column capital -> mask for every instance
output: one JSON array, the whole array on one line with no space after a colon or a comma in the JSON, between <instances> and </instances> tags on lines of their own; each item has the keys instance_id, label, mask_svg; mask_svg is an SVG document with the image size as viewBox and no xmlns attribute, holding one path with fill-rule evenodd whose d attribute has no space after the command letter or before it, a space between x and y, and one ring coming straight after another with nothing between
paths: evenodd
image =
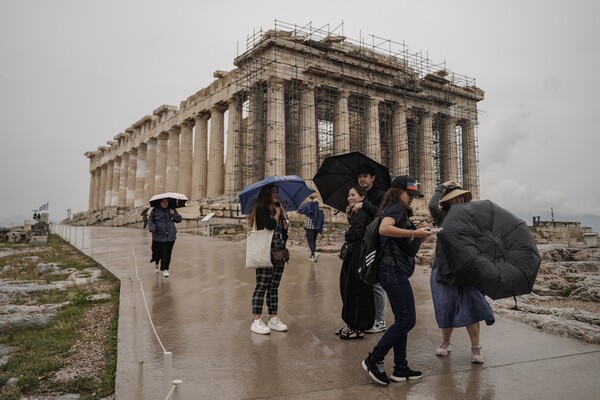
<instances>
[{"instance_id":1,"label":"column capital","mask_svg":"<svg viewBox=\"0 0 600 400\"><path fill-rule=\"evenodd\" d=\"M194 120L196 124L200 122L206 122L210 117L210 113L207 111L201 111L193 115Z\"/></svg>"},{"instance_id":2,"label":"column capital","mask_svg":"<svg viewBox=\"0 0 600 400\"><path fill-rule=\"evenodd\" d=\"M213 111L214 112L224 113L227 109L227 107L221 104L218 103L214 105L209 109L212 115Z\"/></svg>"}]
</instances>

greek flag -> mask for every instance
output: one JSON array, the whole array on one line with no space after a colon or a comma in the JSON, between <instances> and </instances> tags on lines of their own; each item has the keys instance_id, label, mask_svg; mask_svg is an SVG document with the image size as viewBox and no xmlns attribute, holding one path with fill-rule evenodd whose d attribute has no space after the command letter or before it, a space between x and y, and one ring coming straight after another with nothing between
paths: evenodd
<instances>
[{"instance_id":1,"label":"greek flag","mask_svg":"<svg viewBox=\"0 0 600 400\"><path fill-rule=\"evenodd\" d=\"M46 202L46 203L39 207L38 211L48 210L49 204L49 202Z\"/></svg>"}]
</instances>

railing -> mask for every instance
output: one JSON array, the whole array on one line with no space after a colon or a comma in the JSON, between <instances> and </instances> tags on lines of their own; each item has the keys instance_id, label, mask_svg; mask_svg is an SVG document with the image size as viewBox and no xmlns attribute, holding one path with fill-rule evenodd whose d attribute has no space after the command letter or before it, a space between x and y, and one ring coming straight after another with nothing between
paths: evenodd
<instances>
[{"instance_id":1,"label":"railing","mask_svg":"<svg viewBox=\"0 0 600 400\"><path fill-rule=\"evenodd\" d=\"M167 351L160 338L152 320L143 286L143 282L138 272L137 259L135 252L135 245L131 246L131 276L134 283L134 308L136 311L136 325L135 332L137 345L136 352L136 361L140 364L144 362L143 339L143 311L145 310L151 327L156 339L163 351L163 361L164 375L163 386L165 394L164 400L176 399L177 394L176 387L184 381L177 379L173 381L172 374L172 352ZM85 227L75 227L70 225L56 224L51 224L50 229L51 232L58 235L79 250L83 252L85 249ZM107 231L106 238L105 260L103 266L108 269L110 252L109 245L112 238ZM99 262L103 255L95 252L94 245L94 240L90 236L90 257ZM80 241L79 230L82 232Z\"/></svg>"}]
</instances>

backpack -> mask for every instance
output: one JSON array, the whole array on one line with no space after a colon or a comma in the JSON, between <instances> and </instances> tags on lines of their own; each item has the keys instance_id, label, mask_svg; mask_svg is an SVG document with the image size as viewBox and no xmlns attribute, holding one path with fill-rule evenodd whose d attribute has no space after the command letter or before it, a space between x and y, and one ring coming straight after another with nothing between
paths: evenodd
<instances>
[{"instance_id":1,"label":"backpack","mask_svg":"<svg viewBox=\"0 0 600 400\"><path fill-rule=\"evenodd\" d=\"M380 215L368 225L361 243L361 247L360 262L358 266L358 274L360 279L367 284L371 285L377 282L377 267L382 254L383 253L379 247L379 238L380 240L379 227L383 216Z\"/></svg>"}]
</instances>

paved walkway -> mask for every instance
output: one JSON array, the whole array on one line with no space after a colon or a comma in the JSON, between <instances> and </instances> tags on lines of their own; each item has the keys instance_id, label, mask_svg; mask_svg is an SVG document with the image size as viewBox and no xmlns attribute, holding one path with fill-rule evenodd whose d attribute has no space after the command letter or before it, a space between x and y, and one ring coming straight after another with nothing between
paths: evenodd
<instances>
[{"instance_id":1,"label":"paved walkway","mask_svg":"<svg viewBox=\"0 0 600 400\"><path fill-rule=\"evenodd\" d=\"M340 262L335 254L321 254L317 263L309 263L306 249L296 248L291 250L292 259L284 274L280 290L280 317L290 327L287 333L274 332L264 337L250 332L251 315L250 300L254 287L254 270L244 270L245 243L180 234L175 246L170 278L155 274L150 262L150 234L139 229L123 228L72 228L71 241L121 279L121 295L116 396L117 400L145 399L164 399L166 394L163 383L163 351L149 325L147 316L143 315L143 364L136 361L135 327L137 323L131 275L132 247L135 251L145 293L156 330L166 350L172 353L173 379L183 380L175 391L175 399L317 399L321 400L408 399L597 399L600 392L600 347L540 332L523 324L499 318L493 327L482 326L482 341L486 362L482 365L471 365L468 338L464 329L455 331L452 353L443 359L433 355L440 338L434 318L427 274L418 268L411 280L415 292L418 324L409 336L409 362L412 367L424 371L424 379L415 382L393 383L386 387L375 384L359 364L376 342L380 334L368 335L364 340L342 341L332 333L341 324L338 282ZM385 366L391 372L392 364L390 356ZM394 319L388 306L388 324Z\"/></svg>"}]
</instances>

